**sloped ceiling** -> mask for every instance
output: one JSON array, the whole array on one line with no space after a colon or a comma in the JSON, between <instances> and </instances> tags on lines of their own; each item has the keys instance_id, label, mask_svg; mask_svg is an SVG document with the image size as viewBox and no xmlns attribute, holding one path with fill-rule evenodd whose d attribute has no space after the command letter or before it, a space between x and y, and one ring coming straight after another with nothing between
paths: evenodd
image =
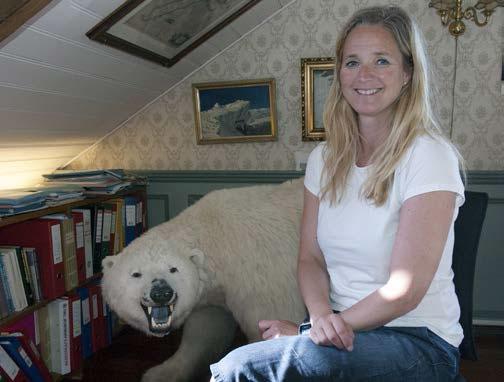
<instances>
[{"instance_id":1,"label":"sloped ceiling","mask_svg":"<svg viewBox=\"0 0 504 382\"><path fill-rule=\"evenodd\" d=\"M40 175L64 165L77 155L108 134L123 122L154 100L288 3L291 0L263 0L186 56L169 69L90 40L86 37L85 33L125 1L123 0L53 0L50 4L8 38L0 43L0 189L22 186L36 182Z\"/></svg>"}]
</instances>

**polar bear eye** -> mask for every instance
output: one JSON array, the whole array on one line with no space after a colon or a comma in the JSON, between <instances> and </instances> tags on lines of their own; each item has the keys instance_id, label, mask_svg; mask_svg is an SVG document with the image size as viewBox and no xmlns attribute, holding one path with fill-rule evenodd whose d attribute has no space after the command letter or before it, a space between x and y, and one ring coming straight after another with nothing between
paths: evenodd
<instances>
[{"instance_id":1,"label":"polar bear eye","mask_svg":"<svg viewBox=\"0 0 504 382\"><path fill-rule=\"evenodd\" d=\"M172 267L171 269L170 267L170 273L174 273L179 271L178 270L176 267Z\"/></svg>"},{"instance_id":2,"label":"polar bear eye","mask_svg":"<svg viewBox=\"0 0 504 382\"><path fill-rule=\"evenodd\" d=\"M133 274L132 272L132 277L137 278L139 278L143 275L139 272L134 272Z\"/></svg>"}]
</instances>

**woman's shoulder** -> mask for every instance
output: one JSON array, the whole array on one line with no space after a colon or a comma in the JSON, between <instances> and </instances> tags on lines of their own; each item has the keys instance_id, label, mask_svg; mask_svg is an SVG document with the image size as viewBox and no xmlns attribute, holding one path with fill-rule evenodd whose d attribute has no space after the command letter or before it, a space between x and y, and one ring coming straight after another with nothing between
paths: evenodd
<instances>
[{"instance_id":1,"label":"woman's shoulder","mask_svg":"<svg viewBox=\"0 0 504 382\"><path fill-rule=\"evenodd\" d=\"M326 142L320 142L314 147L309 156L315 160L323 160L325 154L326 148Z\"/></svg>"},{"instance_id":2,"label":"woman's shoulder","mask_svg":"<svg viewBox=\"0 0 504 382\"><path fill-rule=\"evenodd\" d=\"M455 147L445 138L439 135L423 134L415 138L402 161L402 166L418 162L435 164L436 163L440 163L445 161L454 162L458 162L458 158Z\"/></svg>"}]
</instances>

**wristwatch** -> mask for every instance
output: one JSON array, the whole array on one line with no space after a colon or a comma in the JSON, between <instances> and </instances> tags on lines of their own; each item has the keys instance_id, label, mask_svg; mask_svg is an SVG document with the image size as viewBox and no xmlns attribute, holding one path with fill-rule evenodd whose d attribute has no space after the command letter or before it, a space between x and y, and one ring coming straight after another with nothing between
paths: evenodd
<instances>
[{"instance_id":1,"label":"wristwatch","mask_svg":"<svg viewBox=\"0 0 504 382\"><path fill-rule=\"evenodd\" d=\"M312 325L310 321L305 321L301 323L298 328L298 334L301 335L309 335Z\"/></svg>"}]
</instances>

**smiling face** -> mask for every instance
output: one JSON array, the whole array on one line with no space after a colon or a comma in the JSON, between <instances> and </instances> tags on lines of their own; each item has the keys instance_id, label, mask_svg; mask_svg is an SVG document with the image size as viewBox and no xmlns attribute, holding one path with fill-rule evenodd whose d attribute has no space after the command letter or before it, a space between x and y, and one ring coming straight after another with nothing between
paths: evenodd
<instances>
[{"instance_id":1,"label":"smiling face","mask_svg":"<svg viewBox=\"0 0 504 382\"><path fill-rule=\"evenodd\" d=\"M340 82L343 95L358 115L360 119L368 117L389 119L392 106L398 97L402 89L410 79L409 71L405 69L404 59L392 34L386 29L380 25L359 25L349 33L343 47L340 73Z\"/></svg>"}]
</instances>

